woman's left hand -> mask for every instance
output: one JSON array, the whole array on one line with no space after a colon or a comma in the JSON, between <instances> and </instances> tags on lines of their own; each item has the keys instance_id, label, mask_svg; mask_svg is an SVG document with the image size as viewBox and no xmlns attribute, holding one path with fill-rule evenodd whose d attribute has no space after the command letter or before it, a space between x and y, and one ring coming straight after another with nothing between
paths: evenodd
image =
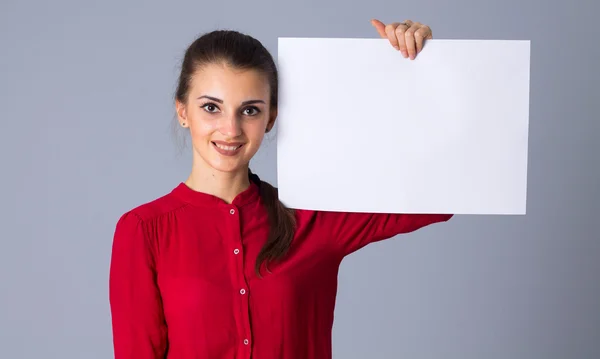
<instances>
[{"instance_id":1,"label":"woman's left hand","mask_svg":"<svg viewBox=\"0 0 600 359\"><path fill-rule=\"evenodd\" d=\"M401 23L397 22L391 23L386 25L378 20L374 19L370 22L374 26L381 37L388 40L393 47L401 52L404 57L414 60L417 54L422 50L425 39L432 39L432 31L429 26L409 20Z\"/></svg>"}]
</instances>

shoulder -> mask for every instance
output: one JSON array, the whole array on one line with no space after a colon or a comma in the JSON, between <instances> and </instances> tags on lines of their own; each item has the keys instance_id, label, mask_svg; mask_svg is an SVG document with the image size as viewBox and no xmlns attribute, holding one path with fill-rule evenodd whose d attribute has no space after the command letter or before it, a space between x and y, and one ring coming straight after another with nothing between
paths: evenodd
<instances>
[{"instance_id":1,"label":"shoulder","mask_svg":"<svg viewBox=\"0 0 600 359\"><path fill-rule=\"evenodd\" d=\"M120 220L121 221L126 219L130 221L138 221L144 223L152 222L181 208L187 206L187 203L175 196L172 191L158 197L137 205L131 208L121 215Z\"/></svg>"},{"instance_id":2,"label":"shoulder","mask_svg":"<svg viewBox=\"0 0 600 359\"><path fill-rule=\"evenodd\" d=\"M297 228L300 229L310 230L311 232L315 231L323 233L323 231L327 232L331 230L331 228L335 227L336 222L342 221L342 213L331 212L311 209L294 209L295 216L297 223Z\"/></svg>"}]
</instances>

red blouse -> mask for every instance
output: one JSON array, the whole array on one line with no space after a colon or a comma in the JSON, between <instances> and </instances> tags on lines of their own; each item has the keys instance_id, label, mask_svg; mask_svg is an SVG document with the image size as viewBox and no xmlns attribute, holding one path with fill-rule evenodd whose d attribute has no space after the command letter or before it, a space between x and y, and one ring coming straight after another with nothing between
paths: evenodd
<instances>
[{"instance_id":1,"label":"red blouse","mask_svg":"<svg viewBox=\"0 0 600 359\"><path fill-rule=\"evenodd\" d=\"M297 210L297 231L285 261L269 264L270 273L264 272L259 279L255 273L255 259L267 237L268 218L259 196L257 185L253 184L228 204L216 197L192 190L182 182L168 194L125 213L116 224L110 269L110 302L112 318L115 359L155 359L230 358L291 359L332 358L331 339L339 266L344 257L368 244L450 219L452 215L434 215L346 213Z\"/></svg>"}]
</instances>

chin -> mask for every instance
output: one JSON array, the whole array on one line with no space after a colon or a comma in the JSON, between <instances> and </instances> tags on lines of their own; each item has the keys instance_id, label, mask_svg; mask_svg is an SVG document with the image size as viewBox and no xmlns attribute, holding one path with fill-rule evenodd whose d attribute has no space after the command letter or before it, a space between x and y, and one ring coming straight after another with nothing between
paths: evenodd
<instances>
[{"instance_id":1,"label":"chin","mask_svg":"<svg viewBox=\"0 0 600 359\"><path fill-rule=\"evenodd\" d=\"M220 172L230 173L234 173L239 171L243 171L247 170L249 163L245 158L223 158L219 155L215 155L210 157L207 162L208 165L214 169Z\"/></svg>"},{"instance_id":2,"label":"chin","mask_svg":"<svg viewBox=\"0 0 600 359\"><path fill-rule=\"evenodd\" d=\"M227 173L234 173L247 170L247 165L241 165L243 164L233 166L223 165L211 165L213 164L209 165L214 169L220 172Z\"/></svg>"}]
</instances>

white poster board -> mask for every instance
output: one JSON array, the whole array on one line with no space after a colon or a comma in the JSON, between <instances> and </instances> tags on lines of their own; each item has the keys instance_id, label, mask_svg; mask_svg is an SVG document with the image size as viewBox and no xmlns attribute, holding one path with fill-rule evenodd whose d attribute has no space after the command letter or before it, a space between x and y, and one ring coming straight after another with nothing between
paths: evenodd
<instances>
[{"instance_id":1,"label":"white poster board","mask_svg":"<svg viewBox=\"0 0 600 359\"><path fill-rule=\"evenodd\" d=\"M278 38L278 65L280 77L277 147L278 184L280 200L288 207L332 211L402 213L505 214L526 214L529 107L530 41L475 40L429 40L415 60L406 59L384 39L294 38Z\"/></svg>"}]
</instances>

